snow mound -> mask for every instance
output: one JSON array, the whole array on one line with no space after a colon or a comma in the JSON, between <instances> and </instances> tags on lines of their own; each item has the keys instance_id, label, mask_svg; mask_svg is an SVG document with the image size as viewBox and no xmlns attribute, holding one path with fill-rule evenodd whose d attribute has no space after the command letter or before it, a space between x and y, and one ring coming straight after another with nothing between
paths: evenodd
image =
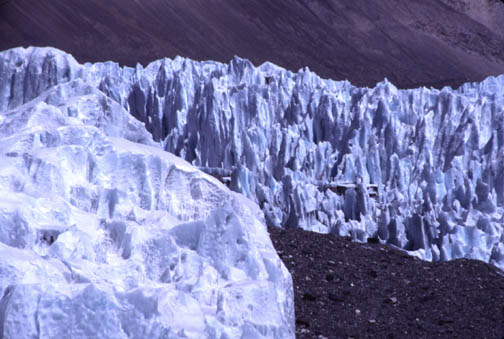
<instances>
[{"instance_id":1,"label":"snow mound","mask_svg":"<svg viewBox=\"0 0 504 339\"><path fill-rule=\"evenodd\" d=\"M119 97L114 98L101 87L102 78L133 76L134 70L118 68L115 64L79 65L71 56L50 48L13 49L0 54L0 338L40 338L294 338L293 287L291 277L276 253L269 238L262 213L255 203L229 189L218 180L198 170L187 162L165 151L140 122L128 113Z\"/></svg>"}]
</instances>

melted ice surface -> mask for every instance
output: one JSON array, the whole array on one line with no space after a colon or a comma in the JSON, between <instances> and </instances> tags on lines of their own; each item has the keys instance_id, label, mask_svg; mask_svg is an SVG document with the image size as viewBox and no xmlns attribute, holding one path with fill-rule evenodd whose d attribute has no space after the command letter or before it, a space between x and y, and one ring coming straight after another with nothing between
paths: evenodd
<instances>
[{"instance_id":1,"label":"melted ice surface","mask_svg":"<svg viewBox=\"0 0 504 339\"><path fill-rule=\"evenodd\" d=\"M119 98L105 91L102 84L106 79L128 79L144 72L118 68L115 64L80 65L70 56L56 49L13 49L0 55L0 338L32 338L294 338L293 290L291 277L276 253L269 238L262 213L256 204L243 196L231 191L215 178L201 172L187 162L163 150L161 143L153 140L145 125L130 115L120 98L127 95L127 83L117 86Z\"/></svg>"}]
</instances>

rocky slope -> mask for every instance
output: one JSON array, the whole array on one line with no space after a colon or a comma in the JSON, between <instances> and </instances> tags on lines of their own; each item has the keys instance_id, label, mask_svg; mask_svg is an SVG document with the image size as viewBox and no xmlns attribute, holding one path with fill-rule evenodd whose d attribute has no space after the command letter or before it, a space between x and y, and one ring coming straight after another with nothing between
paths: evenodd
<instances>
[{"instance_id":1,"label":"rocky slope","mask_svg":"<svg viewBox=\"0 0 504 339\"><path fill-rule=\"evenodd\" d=\"M349 79L354 85L372 87L385 77L401 88L411 88L426 85L440 86L447 85L457 86L466 81L481 81L485 76L504 73L503 30L504 4L496 0L384 0L380 1L354 0L294 0L264 1L260 0L188 1L182 0L141 2L130 0L89 1L61 0L42 2L28 0L4 1L0 8L0 50L25 45L54 46L73 54L80 62L114 60L133 67L137 61L146 64L156 59L179 55L199 60L216 60L227 63L235 54L250 59L257 65L270 61L294 71L307 66L323 77L339 80Z\"/></svg>"},{"instance_id":2,"label":"rocky slope","mask_svg":"<svg viewBox=\"0 0 504 339\"><path fill-rule=\"evenodd\" d=\"M365 338L476 338L499 339L504 337L504 273L492 266L479 261L462 259L440 263L432 263L416 259L397 249L377 244L358 244L349 239L299 230L287 230L269 228L276 249L292 274L294 283L297 338L328 338L332 339Z\"/></svg>"}]
</instances>

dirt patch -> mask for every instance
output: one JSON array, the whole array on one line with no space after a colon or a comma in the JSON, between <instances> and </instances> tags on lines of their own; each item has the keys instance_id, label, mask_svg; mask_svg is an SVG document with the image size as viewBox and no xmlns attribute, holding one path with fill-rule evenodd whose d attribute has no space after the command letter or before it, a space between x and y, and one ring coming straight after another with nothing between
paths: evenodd
<instances>
[{"instance_id":1,"label":"dirt patch","mask_svg":"<svg viewBox=\"0 0 504 339\"><path fill-rule=\"evenodd\" d=\"M432 263L419 260L391 247L379 244L354 243L350 239L304 231L299 229L289 230L270 228L269 231L274 245L293 277L294 284L297 337L303 338L504 338L504 273L491 265L478 261L464 259L440 263Z\"/></svg>"}]
</instances>

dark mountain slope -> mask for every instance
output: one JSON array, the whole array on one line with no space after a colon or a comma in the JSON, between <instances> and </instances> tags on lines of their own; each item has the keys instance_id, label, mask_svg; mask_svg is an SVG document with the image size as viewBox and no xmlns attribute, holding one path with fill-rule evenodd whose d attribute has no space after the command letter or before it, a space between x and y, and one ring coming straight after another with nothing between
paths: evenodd
<instances>
[{"instance_id":1,"label":"dark mountain slope","mask_svg":"<svg viewBox=\"0 0 504 339\"><path fill-rule=\"evenodd\" d=\"M256 65L268 60L293 70L307 65L322 76L335 79L350 79L354 84L372 86L385 77L401 87L456 85L468 80L477 81L488 75L504 73L504 37L501 22L504 5L496 0L478 0L481 6L467 5L469 0L383 0L379 1L357 0L279 0L273 1L251 0L229 0L215 1L193 0L154 0L150 1L116 0L53 0L49 1L11 0L0 5L0 50L22 45L50 45L72 53L80 61L114 60L127 65L132 65L139 61L144 64L158 58L180 55L198 59L211 59L226 61L237 55L251 59Z\"/></svg>"}]
</instances>

